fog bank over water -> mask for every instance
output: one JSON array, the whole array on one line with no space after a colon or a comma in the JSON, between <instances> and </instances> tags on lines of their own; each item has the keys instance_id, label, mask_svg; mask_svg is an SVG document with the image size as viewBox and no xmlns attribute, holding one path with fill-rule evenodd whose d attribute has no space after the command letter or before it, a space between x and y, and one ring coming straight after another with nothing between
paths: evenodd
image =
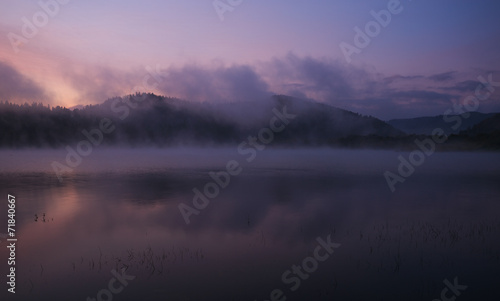
<instances>
[{"instance_id":1,"label":"fog bank over water","mask_svg":"<svg viewBox=\"0 0 500 301\"><path fill-rule=\"evenodd\" d=\"M499 153L438 152L431 155L391 193L383 175L386 170L398 172L398 155L408 159L410 152L326 149L285 149L268 148L257 152L253 161L247 162L248 154L239 154L235 148L105 149L97 148L59 182L51 167L52 161L65 162L65 150L36 150L0 151L0 195L16 195L16 224L22 242L19 246L18 295L22 300L82 300L94 295L108 283L111 269L127 268L127 275L137 276L117 300L267 300L272 289L279 288L285 292L288 300L365 300L376 297L381 300L433 300L439 297L444 278L470 286L463 294L464 300L485 299L498 282L500 223L498 219L500 187ZM325 239L330 236L332 242L342 244L327 261L319 263L316 271L295 291L281 279L284 272L313 253L318 237ZM215 183L209 172L223 171L230 160L237 161L242 169L198 214L191 215L187 225L179 205L194 206L194 188L206 193L206 183ZM7 258L8 249L1 247L0 258ZM0 215L0 224L7 225L7 215ZM6 291L0 291L0 300L6 299Z\"/></svg>"},{"instance_id":2,"label":"fog bank over water","mask_svg":"<svg viewBox=\"0 0 500 301\"><path fill-rule=\"evenodd\" d=\"M243 171L279 169L285 171L306 171L333 172L343 174L382 174L386 170L396 170L401 162L397 159L401 155L407 159L410 153L386 150L359 150L323 148L319 149L284 149L270 148L260 151L256 149L253 161L251 152L240 154L236 146L232 148L144 148L128 149L106 148L94 149L90 155L82 158L81 164L72 169L74 173L132 172L174 170L224 170L228 161L235 160L243 167ZM496 152L438 152L426 157L424 163L420 166L416 166L416 174L436 173L441 174L472 174L476 173L498 174L500 170L500 154ZM0 150L0 173L16 173L31 172L54 173L51 164L55 161L66 165L67 150Z\"/></svg>"}]
</instances>

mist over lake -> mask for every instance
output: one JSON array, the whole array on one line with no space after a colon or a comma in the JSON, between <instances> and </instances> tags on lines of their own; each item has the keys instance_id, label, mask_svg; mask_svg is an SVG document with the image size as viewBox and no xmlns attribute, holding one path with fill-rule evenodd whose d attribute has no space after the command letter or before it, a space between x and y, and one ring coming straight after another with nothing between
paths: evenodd
<instances>
[{"instance_id":1,"label":"mist over lake","mask_svg":"<svg viewBox=\"0 0 500 301\"><path fill-rule=\"evenodd\" d=\"M18 300L93 299L113 276L111 272L126 269L126 275L135 276L115 299L120 300L156 299L193 300L269 300L272 290L280 290L288 300L318 299L362 300L374 296L382 300L432 300L441 290L445 279L469 286L465 291L472 296L486 296L498 281L499 254L499 198L500 162L498 153L471 153L449 152L435 153L392 193L383 175L386 170L397 170L399 155L408 156L405 152L385 151L321 149L267 149L259 152L251 163L234 148L207 148L143 149L97 149L60 182L49 164L55 160L63 161L66 154L64 150L41 150L1 151L2 165L0 170L1 194L15 193L18 206ZM230 160L239 161L241 170L200 213L191 215L188 226L178 208L181 203L193 206L193 190L214 181L208 173L223 171ZM313 254L321 239L327 242L328 238L341 245L304 280L291 273L282 281L283 274ZM1 248L0 255L4 258L7 249ZM6 223L5 216L0 216L0 223Z\"/></svg>"},{"instance_id":2,"label":"mist over lake","mask_svg":"<svg viewBox=\"0 0 500 301\"><path fill-rule=\"evenodd\" d=\"M20 0L0 2L0 276L0 301L166 301L401 301L440 301L497 300L500 281L500 1L443 0L439 1L388 0L288 1L242 0L170 1L93 0Z\"/></svg>"}]
</instances>

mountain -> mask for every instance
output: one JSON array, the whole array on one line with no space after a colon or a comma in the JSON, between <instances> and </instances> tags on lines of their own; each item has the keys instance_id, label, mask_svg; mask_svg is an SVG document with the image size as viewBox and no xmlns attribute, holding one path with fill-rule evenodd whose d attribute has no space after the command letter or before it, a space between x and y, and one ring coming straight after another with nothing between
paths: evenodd
<instances>
[{"instance_id":1,"label":"mountain","mask_svg":"<svg viewBox=\"0 0 500 301\"><path fill-rule=\"evenodd\" d=\"M324 104L282 95L278 95L252 102L222 103L196 103L174 98L147 94L137 94L107 99L103 104L80 106L69 109L59 106L51 108L38 103L19 105L0 101L0 148L46 147L57 148L70 146L74 148L86 144L127 147L144 146L166 147L171 146L237 146L243 143L252 144L253 138L258 145L267 143L279 147L334 147L414 150L416 146L415 141L430 138L425 134L407 134L387 123L371 116L365 116ZM449 116L463 121L460 129L476 123L467 130L450 134L446 142L435 146L437 150L500 150L500 114L471 113L470 116ZM441 116L392 121L402 128L430 132L435 128L449 129L454 123L446 123Z\"/></svg>"},{"instance_id":2,"label":"mountain","mask_svg":"<svg viewBox=\"0 0 500 301\"><path fill-rule=\"evenodd\" d=\"M499 114L495 114L492 116L480 122L474 126L470 129L461 134L471 135L492 134L500 134L500 112Z\"/></svg>"},{"instance_id":3,"label":"mountain","mask_svg":"<svg viewBox=\"0 0 500 301\"><path fill-rule=\"evenodd\" d=\"M408 134L425 135L431 135L433 130L440 127L448 135L453 134L457 134L460 132L468 129L488 118L492 117L496 113L488 113L488 114L476 112L471 112L460 115L453 115L447 116L445 122L445 116L441 115L430 117L424 117L405 119L397 119L389 120L387 123L400 130ZM456 120L460 120L461 122L460 126L456 129L451 128L457 124Z\"/></svg>"},{"instance_id":4,"label":"mountain","mask_svg":"<svg viewBox=\"0 0 500 301\"><path fill-rule=\"evenodd\" d=\"M300 146L326 146L340 145L360 137L400 137L405 134L377 118L362 115L323 104L280 95L276 95L268 99L247 103L214 104L194 103L174 98L159 96L152 94L138 94L108 99L103 104L77 107L72 110L58 106L52 109L41 104L23 105L0 103L0 147L14 148L21 147L62 147L75 144L81 141L99 138L103 145L142 146L211 145L237 144L247 140L249 136L258 136L262 129L270 127L270 121L274 119L277 126L283 124L276 116L290 114L296 115L279 133L273 134L273 145ZM104 124L105 129L114 129L108 133L103 133L103 139L95 132Z\"/></svg>"},{"instance_id":5,"label":"mountain","mask_svg":"<svg viewBox=\"0 0 500 301\"><path fill-rule=\"evenodd\" d=\"M493 114L493 116L480 122L468 130L462 131L457 135L457 134L450 135L446 143L438 148L441 150L452 150L454 151L459 150L464 151L477 150L500 151L500 114Z\"/></svg>"},{"instance_id":6,"label":"mountain","mask_svg":"<svg viewBox=\"0 0 500 301\"><path fill-rule=\"evenodd\" d=\"M85 106L83 105L77 105L67 108L70 110L80 109L80 110L85 108Z\"/></svg>"}]
</instances>

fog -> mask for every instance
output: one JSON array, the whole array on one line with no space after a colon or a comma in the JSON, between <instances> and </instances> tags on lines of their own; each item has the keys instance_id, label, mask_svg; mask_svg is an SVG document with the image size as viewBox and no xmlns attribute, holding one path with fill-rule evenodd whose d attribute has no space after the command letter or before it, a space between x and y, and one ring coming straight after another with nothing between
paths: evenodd
<instances>
[{"instance_id":1,"label":"fog","mask_svg":"<svg viewBox=\"0 0 500 301\"><path fill-rule=\"evenodd\" d=\"M288 149L266 148L254 154L240 154L236 148L144 148L126 149L105 147L94 150L69 172L64 172L60 181L51 166L55 160L64 165L67 154L64 150L0 150L0 193L16 195L16 224L21 242L17 255L22 263L16 271L19 278L17 294L25 300L83 299L109 281L111 270L126 267L128 275L136 276L123 300L188 298L196 300L220 300L228 297L237 300L268 300L270 289L280 288L293 300L304 300L321 292L317 300L331 300L332 294L341 299L366 300L375 295L391 300L430 300L437 297L444 278L459 276L459 282L470 286L466 293L475 296L488 296L498 270L498 209L500 155L496 153L439 152L431 155L391 193L383 174L388 170L398 174L399 156L409 159L410 152L328 149ZM319 238L331 236L333 242L341 244L327 261L321 263L297 292L290 291L290 285L281 281L282 273L312 254ZM215 196L206 188L208 183L216 183L211 173L228 172L228 161L241 168L241 172L231 177ZM199 189L211 201L205 206L198 206L199 212L186 217L179 205L194 206L194 189ZM7 258L7 248L0 248L0 256ZM7 224L7 216L1 215L0 223ZM416 292L408 297L408 290Z\"/></svg>"},{"instance_id":2,"label":"fog","mask_svg":"<svg viewBox=\"0 0 500 301\"><path fill-rule=\"evenodd\" d=\"M332 172L343 174L380 174L383 180L382 174L386 170L397 170L399 162L398 156L408 157L410 152L375 150L359 150L320 148L316 149L306 148L288 149L267 147L261 151L256 149L254 159L249 162L251 154L241 154L236 145L232 147L196 148L187 148L179 147L163 149L157 148L139 148L127 149L103 147L94 149L91 154L82 158L82 162L73 171L77 173L131 172L145 170L197 169L204 170L211 169L215 171L224 169L227 162L231 160L236 160L249 170L276 170ZM497 174L500 169L500 153L494 152L439 152L426 157L424 163L416 168L415 175L428 173L449 175L482 173ZM30 172L53 173L51 165L53 161L65 162L68 152L64 149L52 150L24 149L26 150L0 150L0 172L8 173L17 172Z\"/></svg>"},{"instance_id":3,"label":"fog","mask_svg":"<svg viewBox=\"0 0 500 301\"><path fill-rule=\"evenodd\" d=\"M268 138L259 137L259 141L266 140L266 144L294 146L311 146L342 145L349 144L352 138L369 135L386 138L392 138L403 135L401 131L377 119L314 102L282 95L268 96L252 102L223 103L217 104L191 102L149 94L137 93L129 96L111 98L102 104L71 110L59 107L51 109L40 104L26 105L21 106L8 103L0 103L0 148L48 147L53 148L61 148L91 141L95 145L117 145L125 147L155 146L159 147L233 145L254 136L267 132ZM374 139L370 143L376 147L381 140ZM362 141L357 143L360 148L367 146Z\"/></svg>"},{"instance_id":4,"label":"fog","mask_svg":"<svg viewBox=\"0 0 500 301\"><path fill-rule=\"evenodd\" d=\"M305 99L313 99L318 102L386 120L397 118L410 118L442 114L474 91L479 82L467 72L452 71L443 73L406 75L396 74L382 74L369 65L358 66L339 60L301 56L291 53L253 64L235 64L229 65L218 62L207 64L190 63L181 65L159 66L129 66L124 71L101 66L79 66L79 68L66 68L60 71L70 89L75 91L78 98L68 103L61 95L51 95L46 91L48 87L40 87L31 78L31 74L24 74L8 63L0 62L0 101L9 101L18 103L43 101L44 104L70 106L69 103L82 105L99 104L111 97L139 92L152 93L202 103L255 102L274 94L284 94ZM482 100L479 110L486 113L499 111L498 103L494 101L499 92L497 90L490 99ZM496 79L499 73L494 73Z\"/></svg>"}]
</instances>

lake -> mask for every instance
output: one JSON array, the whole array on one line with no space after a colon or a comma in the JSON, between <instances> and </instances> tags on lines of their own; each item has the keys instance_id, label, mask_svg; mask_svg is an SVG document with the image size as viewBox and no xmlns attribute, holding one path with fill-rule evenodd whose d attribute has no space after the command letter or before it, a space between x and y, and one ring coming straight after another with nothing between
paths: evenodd
<instances>
[{"instance_id":1,"label":"lake","mask_svg":"<svg viewBox=\"0 0 500 301\"><path fill-rule=\"evenodd\" d=\"M388 170L397 173L399 154L408 157L408 153L389 151L314 149L267 149L256 153L253 160L231 148L194 149L190 148L169 149L97 149L59 179L50 164L55 161L65 164L66 150L0 150L0 190L1 202L0 233L7 233L7 194L14 195L16 200L16 293L13 297L3 283L0 297L24 300L190 300L440 300L443 289L448 298L456 296L459 301L491 297L500 283L500 153L434 153L391 193L383 173ZM0 251L0 271L8 273L6 240L2 239ZM238 163L239 173L225 177L229 161ZM455 294L446 283L460 287ZM184 217L179 207L182 203L185 209ZM203 193L196 199L194 190Z\"/></svg>"}]
</instances>

